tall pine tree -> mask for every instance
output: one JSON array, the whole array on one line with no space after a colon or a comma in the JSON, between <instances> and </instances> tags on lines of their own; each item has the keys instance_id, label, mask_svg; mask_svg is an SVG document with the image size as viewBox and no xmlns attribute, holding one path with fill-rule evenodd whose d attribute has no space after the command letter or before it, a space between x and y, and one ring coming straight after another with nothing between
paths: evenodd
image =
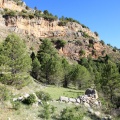
<instances>
[{"instance_id":1,"label":"tall pine tree","mask_svg":"<svg viewBox=\"0 0 120 120\"><path fill-rule=\"evenodd\" d=\"M3 83L15 85L16 84L21 84L23 83L22 79L23 81L23 73L24 73L26 77L26 73L30 71L31 67L31 60L26 50L26 47L23 41L15 34L12 34L8 36L5 40L0 47L0 67L2 68L1 70L1 74L3 79L2 80Z\"/></svg>"}]
</instances>

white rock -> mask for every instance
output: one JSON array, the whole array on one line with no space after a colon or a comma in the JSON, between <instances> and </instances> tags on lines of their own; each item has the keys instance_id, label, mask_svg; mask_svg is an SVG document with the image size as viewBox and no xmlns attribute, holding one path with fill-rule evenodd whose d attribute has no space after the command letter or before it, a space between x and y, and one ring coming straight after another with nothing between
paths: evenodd
<instances>
[{"instance_id":1,"label":"white rock","mask_svg":"<svg viewBox=\"0 0 120 120\"><path fill-rule=\"evenodd\" d=\"M98 111L97 110L94 114L98 117L102 116L100 115L102 114Z\"/></svg>"},{"instance_id":2,"label":"white rock","mask_svg":"<svg viewBox=\"0 0 120 120\"><path fill-rule=\"evenodd\" d=\"M76 99L74 98L69 98L69 102L75 103L76 101Z\"/></svg>"},{"instance_id":3,"label":"white rock","mask_svg":"<svg viewBox=\"0 0 120 120\"><path fill-rule=\"evenodd\" d=\"M13 98L13 101L17 101L17 98Z\"/></svg>"},{"instance_id":4,"label":"white rock","mask_svg":"<svg viewBox=\"0 0 120 120\"><path fill-rule=\"evenodd\" d=\"M79 98L77 98L76 101L78 103L80 103L81 102Z\"/></svg>"},{"instance_id":5,"label":"white rock","mask_svg":"<svg viewBox=\"0 0 120 120\"><path fill-rule=\"evenodd\" d=\"M19 99L17 100L21 101L25 98L22 96L21 96L17 98Z\"/></svg>"},{"instance_id":6,"label":"white rock","mask_svg":"<svg viewBox=\"0 0 120 120\"><path fill-rule=\"evenodd\" d=\"M24 98L28 98L30 95L29 94L25 94L24 97Z\"/></svg>"},{"instance_id":7,"label":"white rock","mask_svg":"<svg viewBox=\"0 0 120 120\"><path fill-rule=\"evenodd\" d=\"M85 107L91 108L90 107L90 105L88 103L84 102Z\"/></svg>"}]
</instances>

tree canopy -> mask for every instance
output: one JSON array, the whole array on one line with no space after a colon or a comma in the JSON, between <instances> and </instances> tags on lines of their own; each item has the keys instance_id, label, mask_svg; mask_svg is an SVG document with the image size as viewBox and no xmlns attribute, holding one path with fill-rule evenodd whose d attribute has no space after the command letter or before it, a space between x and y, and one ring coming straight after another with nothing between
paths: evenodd
<instances>
[{"instance_id":1,"label":"tree canopy","mask_svg":"<svg viewBox=\"0 0 120 120\"><path fill-rule=\"evenodd\" d=\"M5 79L3 82L7 83L8 84L17 84L22 82L18 81L18 77L20 81L20 77L21 78L20 74L26 72L26 73L30 71L31 67L31 60L27 52L24 42L15 34L10 34L5 40L0 47L0 61L1 75L3 76L1 77L9 76L9 78L7 77L5 82Z\"/></svg>"}]
</instances>

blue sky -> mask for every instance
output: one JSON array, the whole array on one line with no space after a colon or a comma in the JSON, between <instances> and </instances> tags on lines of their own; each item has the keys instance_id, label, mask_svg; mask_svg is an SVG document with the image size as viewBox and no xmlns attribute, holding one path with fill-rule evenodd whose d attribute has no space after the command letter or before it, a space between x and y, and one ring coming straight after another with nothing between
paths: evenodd
<instances>
[{"instance_id":1,"label":"blue sky","mask_svg":"<svg viewBox=\"0 0 120 120\"><path fill-rule=\"evenodd\" d=\"M32 8L36 7L35 6L40 10L45 11L43 10L47 10L54 15L56 15L59 17L63 16L62 15L66 17L71 17L77 20L81 23L84 24L90 28L93 32L96 31L97 31L99 35L101 40L104 40L106 44L109 43L113 46L120 48L120 0L22 0L25 1L28 6Z\"/></svg>"}]
</instances>

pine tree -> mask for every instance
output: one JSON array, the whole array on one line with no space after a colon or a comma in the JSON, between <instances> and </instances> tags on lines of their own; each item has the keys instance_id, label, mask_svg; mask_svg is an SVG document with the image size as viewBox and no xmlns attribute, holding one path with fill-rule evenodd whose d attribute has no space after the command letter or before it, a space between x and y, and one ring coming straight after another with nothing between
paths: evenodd
<instances>
[{"instance_id":1,"label":"pine tree","mask_svg":"<svg viewBox=\"0 0 120 120\"><path fill-rule=\"evenodd\" d=\"M110 61L108 61L108 63L104 65L103 72L102 73L102 77L100 83L101 83L101 87L103 91L103 93L107 96L108 100L109 98L112 103L113 101L113 97L117 90L119 90L120 84L120 76L119 71L115 63L114 63Z\"/></svg>"},{"instance_id":2,"label":"pine tree","mask_svg":"<svg viewBox=\"0 0 120 120\"><path fill-rule=\"evenodd\" d=\"M83 88L85 88L91 85L89 83L90 78L90 74L87 69L83 66L79 65L74 65L73 68L70 73L69 78L75 85L77 87L80 89Z\"/></svg>"},{"instance_id":3,"label":"pine tree","mask_svg":"<svg viewBox=\"0 0 120 120\"><path fill-rule=\"evenodd\" d=\"M45 82L48 84L52 83L50 82L54 83L59 80L58 77L61 78L58 76L62 76L62 70L60 70L61 68L61 63L60 63L61 61L59 57L58 56L57 50L53 47L52 43L47 39L43 40L43 42L40 47L37 55L39 61L41 65L41 69L42 73L41 74L44 79L45 77Z\"/></svg>"},{"instance_id":4,"label":"pine tree","mask_svg":"<svg viewBox=\"0 0 120 120\"><path fill-rule=\"evenodd\" d=\"M22 80L22 75L20 74L25 73L26 73L30 71L31 67L31 60L27 52L26 53L26 48L24 43L17 35L13 34L12 34L8 36L2 44L0 48L0 66L5 69L1 69L1 73L3 77L2 81L7 84L18 84L23 83L19 80Z\"/></svg>"}]
</instances>

